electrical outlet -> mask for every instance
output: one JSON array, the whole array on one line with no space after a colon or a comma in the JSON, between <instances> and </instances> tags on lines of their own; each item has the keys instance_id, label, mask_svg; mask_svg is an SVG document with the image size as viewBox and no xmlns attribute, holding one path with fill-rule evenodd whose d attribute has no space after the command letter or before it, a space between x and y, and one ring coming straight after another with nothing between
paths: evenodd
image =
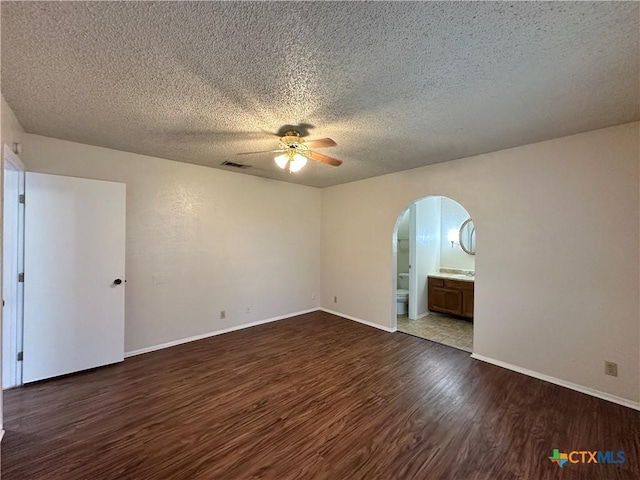
<instances>
[{"instance_id":1,"label":"electrical outlet","mask_svg":"<svg viewBox=\"0 0 640 480\"><path fill-rule=\"evenodd\" d=\"M617 377L618 375L618 368L617 363L608 361L605 361L605 374Z\"/></svg>"},{"instance_id":2,"label":"electrical outlet","mask_svg":"<svg viewBox=\"0 0 640 480\"><path fill-rule=\"evenodd\" d=\"M221 309L219 318L221 319L225 319L226 317L226 311Z\"/></svg>"},{"instance_id":3,"label":"electrical outlet","mask_svg":"<svg viewBox=\"0 0 640 480\"><path fill-rule=\"evenodd\" d=\"M245 310L245 314L250 314L251 312L251 308L250 306L246 306Z\"/></svg>"},{"instance_id":4,"label":"electrical outlet","mask_svg":"<svg viewBox=\"0 0 640 480\"><path fill-rule=\"evenodd\" d=\"M337 303L337 296L334 296L334 303Z\"/></svg>"}]
</instances>

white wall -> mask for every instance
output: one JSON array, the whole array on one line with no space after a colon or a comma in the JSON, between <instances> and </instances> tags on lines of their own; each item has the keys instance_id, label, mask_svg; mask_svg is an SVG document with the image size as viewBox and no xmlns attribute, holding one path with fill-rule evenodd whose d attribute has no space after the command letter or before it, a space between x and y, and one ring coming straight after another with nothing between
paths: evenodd
<instances>
[{"instance_id":1,"label":"white wall","mask_svg":"<svg viewBox=\"0 0 640 480\"><path fill-rule=\"evenodd\" d=\"M450 230L455 230L456 234L456 238L458 238L460 228L463 222L471 217L464 207L457 202L444 196L442 199L441 220L441 237L440 268L467 270L475 270L475 256L467 254L456 242L452 248L451 243L448 239L448 234Z\"/></svg>"},{"instance_id":2,"label":"white wall","mask_svg":"<svg viewBox=\"0 0 640 480\"><path fill-rule=\"evenodd\" d=\"M415 203L416 213L416 266L415 264L417 283L417 313L416 317L421 317L428 313L427 278L429 274L438 272L440 267L441 233L441 204L443 199L440 197L429 197Z\"/></svg>"},{"instance_id":3,"label":"white wall","mask_svg":"<svg viewBox=\"0 0 640 480\"><path fill-rule=\"evenodd\" d=\"M123 182L127 184L127 220L126 265L127 273L125 350L131 351L243 324L319 307L319 295L312 301L312 294L319 294L321 190L240 174L28 134L24 155L25 164L31 171ZM226 310L226 320L219 320L219 310Z\"/></svg>"},{"instance_id":4,"label":"white wall","mask_svg":"<svg viewBox=\"0 0 640 480\"><path fill-rule=\"evenodd\" d=\"M322 306L390 328L393 320L394 287L392 234L399 212L415 200L431 194L453 198L467 208L478 230L476 263L474 351L481 355L637 402L640 398L640 317L638 297L640 273L639 122L614 127L322 189ZM619 378L603 375L605 359L619 364Z\"/></svg>"}]
</instances>

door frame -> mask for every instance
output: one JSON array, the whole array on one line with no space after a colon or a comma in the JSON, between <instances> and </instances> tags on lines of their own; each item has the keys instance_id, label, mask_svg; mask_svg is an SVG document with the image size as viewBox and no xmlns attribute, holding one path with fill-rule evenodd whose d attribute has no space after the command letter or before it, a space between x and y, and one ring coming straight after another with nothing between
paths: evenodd
<instances>
[{"instance_id":1,"label":"door frame","mask_svg":"<svg viewBox=\"0 0 640 480\"><path fill-rule=\"evenodd\" d=\"M413 319L417 314L417 269L415 268L416 256L416 208L415 203L418 201L414 201L401 211L397 218L393 230L392 238L393 250L393 273L392 288L393 294L392 321L391 325L392 331L397 330L397 303L398 273L398 238L398 230L401 222L405 214L409 211L409 292L408 317Z\"/></svg>"},{"instance_id":2,"label":"door frame","mask_svg":"<svg viewBox=\"0 0 640 480\"><path fill-rule=\"evenodd\" d=\"M416 246L417 234L417 224L416 203L414 202L409 209L409 287L408 310L408 318L414 320L418 318L418 281L417 254Z\"/></svg>"},{"instance_id":3,"label":"door frame","mask_svg":"<svg viewBox=\"0 0 640 480\"><path fill-rule=\"evenodd\" d=\"M2 388L10 388L22 385L22 362L18 360L18 354L22 349L24 298L24 283L18 281L18 275L24 271L24 203L18 203L17 220L17 236L15 240L15 248L12 248L16 256L16 271L11 273L15 280L15 298L10 299L15 305L15 313L7 317L3 308L1 329L2 333L8 325L9 337L2 336L2 369L0 369L0 377L5 369L9 372L9 378L1 378ZM2 158L2 185L3 189L2 202L2 212L3 226L5 219L5 197L6 193L4 188L5 174L6 170L13 170L19 172L20 176L18 190L18 195L25 195L25 175L26 169L24 164L18 156L8 145L4 144ZM1 247L3 252L7 240L5 231L3 231ZM5 264L3 261L2 270L4 280ZM9 368L3 362L9 362ZM2 294L4 298L4 284ZM4 303L8 300L3 298Z\"/></svg>"}]
</instances>

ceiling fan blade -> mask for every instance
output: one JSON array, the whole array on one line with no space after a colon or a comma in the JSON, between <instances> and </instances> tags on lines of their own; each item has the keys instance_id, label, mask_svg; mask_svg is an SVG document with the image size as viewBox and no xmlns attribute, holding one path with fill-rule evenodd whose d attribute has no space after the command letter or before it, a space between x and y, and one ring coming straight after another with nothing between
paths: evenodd
<instances>
[{"instance_id":1,"label":"ceiling fan blade","mask_svg":"<svg viewBox=\"0 0 640 480\"><path fill-rule=\"evenodd\" d=\"M342 163L342 161L336 159L316 152L308 151L304 155L313 160L324 163L334 166L340 166Z\"/></svg>"},{"instance_id":2,"label":"ceiling fan blade","mask_svg":"<svg viewBox=\"0 0 640 480\"><path fill-rule=\"evenodd\" d=\"M279 149L275 150L261 151L249 152L245 152L237 153L237 155L247 155L251 154L268 153L278 152L282 152L285 150Z\"/></svg>"},{"instance_id":3,"label":"ceiling fan blade","mask_svg":"<svg viewBox=\"0 0 640 480\"><path fill-rule=\"evenodd\" d=\"M337 145L335 141L329 138L322 138L324 139L320 139L305 141L305 145L309 147L310 148L323 148L332 147Z\"/></svg>"}]
</instances>

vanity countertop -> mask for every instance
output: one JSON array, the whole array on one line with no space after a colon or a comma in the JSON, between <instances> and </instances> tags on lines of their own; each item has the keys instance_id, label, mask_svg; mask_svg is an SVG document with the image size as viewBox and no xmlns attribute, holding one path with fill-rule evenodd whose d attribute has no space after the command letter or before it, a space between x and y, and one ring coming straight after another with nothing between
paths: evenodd
<instances>
[{"instance_id":1,"label":"vanity countertop","mask_svg":"<svg viewBox=\"0 0 640 480\"><path fill-rule=\"evenodd\" d=\"M442 273L433 273L428 275L429 277L445 279L462 280L460 281L474 282L476 276L469 276L464 274Z\"/></svg>"}]
</instances>

